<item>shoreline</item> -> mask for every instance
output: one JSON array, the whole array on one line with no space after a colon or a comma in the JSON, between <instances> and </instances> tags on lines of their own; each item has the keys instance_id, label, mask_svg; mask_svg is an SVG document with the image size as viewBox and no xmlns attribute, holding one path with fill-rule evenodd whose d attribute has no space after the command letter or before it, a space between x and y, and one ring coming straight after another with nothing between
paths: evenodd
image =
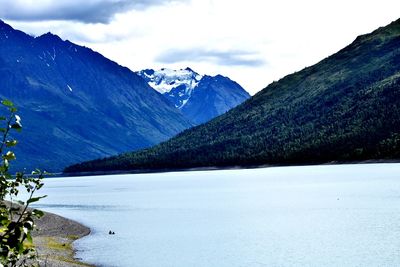
<instances>
[{"instance_id":1,"label":"shoreline","mask_svg":"<svg viewBox=\"0 0 400 267\"><path fill-rule=\"evenodd\" d=\"M65 267L69 266L74 267L85 266L90 267L94 267L94 265L82 262L81 259L75 258L76 250L73 245L73 242L81 238L90 234L90 228L87 227L77 222L61 216L47 212L43 212L46 214L41 218L34 221L37 227L33 234L34 244L37 250L39 266L58 267Z\"/></svg>"},{"instance_id":2,"label":"shoreline","mask_svg":"<svg viewBox=\"0 0 400 267\"><path fill-rule=\"evenodd\" d=\"M243 166L239 165L235 166L218 166L204 167L182 168L153 169L122 170L108 171L94 171L88 172L54 173L54 176L51 178L73 177L82 176L94 176L107 175L130 174L164 173L177 172L206 171L229 170L234 170L257 169L263 168L284 167L316 166L335 165L360 164L400 163L400 159L370 159L372 160L354 161L334 161L322 163L315 163L293 164L275 164L253 165Z\"/></svg>"}]
</instances>

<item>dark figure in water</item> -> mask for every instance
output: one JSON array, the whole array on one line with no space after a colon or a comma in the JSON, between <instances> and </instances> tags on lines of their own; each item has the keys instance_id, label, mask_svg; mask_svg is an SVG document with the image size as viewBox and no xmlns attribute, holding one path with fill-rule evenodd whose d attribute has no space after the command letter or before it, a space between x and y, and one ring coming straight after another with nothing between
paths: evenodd
<instances>
[{"instance_id":1,"label":"dark figure in water","mask_svg":"<svg viewBox=\"0 0 400 267\"><path fill-rule=\"evenodd\" d=\"M115 235L115 232L114 232L110 230L109 233L109 235Z\"/></svg>"}]
</instances>

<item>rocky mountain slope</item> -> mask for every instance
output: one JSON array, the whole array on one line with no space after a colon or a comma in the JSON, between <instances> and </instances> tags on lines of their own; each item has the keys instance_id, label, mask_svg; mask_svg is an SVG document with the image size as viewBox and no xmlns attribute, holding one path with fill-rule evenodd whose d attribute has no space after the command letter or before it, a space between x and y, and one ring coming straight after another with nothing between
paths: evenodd
<instances>
[{"instance_id":1,"label":"rocky mountain slope","mask_svg":"<svg viewBox=\"0 0 400 267\"><path fill-rule=\"evenodd\" d=\"M180 109L185 117L195 124L200 124L208 121L224 113L240 104L249 98L250 96L239 84L221 75L214 76L201 75L189 68L178 70L172 70L164 68L157 71L150 69L143 70L137 73L147 81L149 85L168 99L176 108Z\"/></svg>"},{"instance_id":2,"label":"rocky mountain slope","mask_svg":"<svg viewBox=\"0 0 400 267\"><path fill-rule=\"evenodd\" d=\"M70 164L95 158L107 156L154 145L171 137L193 125L160 94L150 88L144 80L136 74L86 47L79 46L50 33L35 38L13 28L0 20L0 98L7 98L14 102L19 109L24 129L22 134L16 137L20 142L16 149L18 160L18 168L25 167L29 170L33 168L43 168L52 171L57 171Z\"/></svg>"}]
</instances>

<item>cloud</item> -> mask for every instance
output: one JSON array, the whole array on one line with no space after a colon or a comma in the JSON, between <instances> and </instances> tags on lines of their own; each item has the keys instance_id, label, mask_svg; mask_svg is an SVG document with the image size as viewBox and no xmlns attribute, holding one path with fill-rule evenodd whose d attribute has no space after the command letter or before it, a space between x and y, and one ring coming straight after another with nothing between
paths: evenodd
<instances>
[{"instance_id":1,"label":"cloud","mask_svg":"<svg viewBox=\"0 0 400 267\"><path fill-rule=\"evenodd\" d=\"M266 64L267 63L258 53L250 51L238 50L230 50L226 51L210 50L199 48L197 49L181 49L183 50L174 49L168 50L163 52L156 57L156 61L166 64L170 64L182 62L207 62L225 66L243 66L258 67Z\"/></svg>"},{"instance_id":2,"label":"cloud","mask_svg":"<svg viewBox=\"0 0 400 267\"><path fill-rule=\"evenodd\" d=\"M87 23L109 23L114 16L119 13L124 13L131 10L143 10L151 6L162 5L174 2L184 2L187 0L83 0L59 0L55 1L49 0L34 1L28 0L0 0L0 18L18 21L47 21L56 20L75 21Z\"/></svg>"}]
</instances>

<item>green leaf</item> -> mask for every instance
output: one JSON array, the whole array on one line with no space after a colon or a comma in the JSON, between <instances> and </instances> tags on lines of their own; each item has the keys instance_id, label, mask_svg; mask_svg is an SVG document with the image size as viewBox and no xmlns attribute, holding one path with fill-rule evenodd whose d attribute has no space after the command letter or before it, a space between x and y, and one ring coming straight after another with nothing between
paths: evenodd
<instances>
[{"instance_id":1,"label":"green leaf","mask_svg":"<svg viewBox=\"0 0 400 267\"><path fill-rule=\"evenodd\" d=\"M17 140L8 140L10 141L6 141L6 146L8 147L12 147L16 145L17 144Z\"/></svg>"},{"instance_id":2,"label":"green leaf","mask_svg":"<svg viewBox=\"0 0 400 267\"><path fill-rule=\"evenodd\" d=\"M39 218L43 216L44 216L44 212L40 210L34 209L32 212L33 215L38 217Z\"/></svg>"},{"instance_id":3,"label":"green leaf","mask_svg":"<svg viewBox=\"0 0 400 267\"><path fill-rule=\"evenodd\" d=\"M35 197L27 200L27 204L33 203L38 201L43 198L47 197L47 195L39 197Z\"/></svg>"},{"instance_id":4,"label":"green leaf","mask_svg":"<svg viewBox=\"0 0 400 267\"><path fill-rule=\"evenodd\" d=\"M11 125L12 130L13 129L15 129L19 131L23 128L22 127L21 123L17 123L17 122Z\"/></svg>"},{"instance_id":5,"label":"green leaf","mask_svg":"<svg viewBox=\"0 0 400 267\"><path fill-rule=\"evenodd\" d=\"M1 102L4 106L9 107L13 107L14 106L13 102L12 102L8 100L2 100Z\"/></svg>"},{"instance_id":6,"label":"green leaf","mask_svg":"<svg viewBox=\"0 0 400 267\"><path fill-rule=\"evenodd\" d=\"M31 245L33 242L33 240L31 234L28 232L26 235L27 240Z\"/></svg>"},{"instance_id":7,"label":"green leaf","mask_svg":"<svg viewBox=\"0 0 400 267\"><path fill-rule=\"evenodd\" d=\"M15 160L16 158L15 154L13 153L15 152L9 151L4 155L3 154L3 159L10 160Z\"/></svg>"},{"instance_id":8,"label":"green leaf","mask_svg":"<svg viewBox=\"0 0 400 267\"><path fill-rule=\"evenodd\" d=\"M23 226L23 230L26 235L30 230L32 230L34 226L34 224L33 219L29 217L24 223Z\"/></svg>"}]
</instances>

